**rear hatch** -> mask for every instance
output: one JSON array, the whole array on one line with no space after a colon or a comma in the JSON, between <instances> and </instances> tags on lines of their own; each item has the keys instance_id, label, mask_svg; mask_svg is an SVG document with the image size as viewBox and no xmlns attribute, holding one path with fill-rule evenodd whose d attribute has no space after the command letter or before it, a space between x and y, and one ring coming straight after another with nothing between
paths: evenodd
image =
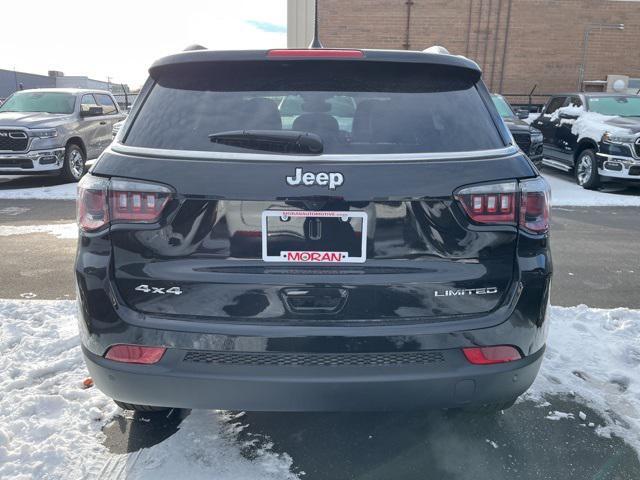
<instances>
[{"instance_id":1,"label":"rear hatch","mask_svg":"<svg viewBox=\"0 0 640 480\"><path fill-rule=\"evenodd\" d=\"M152 80L145 86L144 99L117 141L98 163L93 174L111 177L113 278L120 297L139 312L200 321L297 323L444 322L494 311L511 300L517 288L517 179L534 176L528 161L507 146L508 139L480 79L480 72L469 62L435 55L417 54L389 58L378 52L366 52L363 58L310 58L260 54L265 58L236 60L216 58L212 52L194 53L161 61L151 69ZM291 141L291 131L321 141L321 152L312 152L303 141Z\"/></svg>"}]
</instances>

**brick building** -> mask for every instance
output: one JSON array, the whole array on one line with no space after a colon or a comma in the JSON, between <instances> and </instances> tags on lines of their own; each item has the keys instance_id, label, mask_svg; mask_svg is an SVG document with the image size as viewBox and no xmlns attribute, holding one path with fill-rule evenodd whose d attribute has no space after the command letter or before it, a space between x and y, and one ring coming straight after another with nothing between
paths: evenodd
<instances>
[{"instance_id":1,"label":"brick building","mask_svg":"<svg viewBox=\"0 0 640 480\"><path fill-rule=\"evenodd\" d=\"M465 55L475 60L483 69L485 81L492 91L510 94L528 93L537 83L537 93L577 90L584 51L585 30L590 29L584 75L586 88L604 88L596 81L607 81L607 75L617 74L635 78L630 87L640 82L640 1L635 0L319 0L320 37L325 47L389 48L421 50L432 45L444 45L451 53ZM624 24L624 30L594 27L603 24ZM289 14L289 28L295 27L294 15ZM295 2L304 4L304 0L290 0L289 7ZM524 101L523 97L512 96L512 100Z\"/></svg>"}]
</instances>

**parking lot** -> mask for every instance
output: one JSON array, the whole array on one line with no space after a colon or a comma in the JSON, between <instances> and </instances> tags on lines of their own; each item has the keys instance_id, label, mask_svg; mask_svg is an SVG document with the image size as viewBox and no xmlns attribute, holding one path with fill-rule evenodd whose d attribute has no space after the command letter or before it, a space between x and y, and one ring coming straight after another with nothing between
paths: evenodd
<instances>
[{"instance_id":1,"label":"parking lot","mask_svg":"<svg viewBox=\"0 0 640 480\"><path fill-rule=\"evenodd\" d=\"M0 451L5 442L5 461L37 474L64 466L77 475L101 478L207 478L214 468L218 478L439 478L552 479L563 478L640 479L638 422L640 417L637 381L629 374L640 365L638 346L640 317L637 311L618 308L640 309L640 300L636 293L640 263L631 250L640 233L638 189L615 185L600 192L588 192L576 186L568 175L546 171L553 193L553 248L555 273L552 294L552 323L549 345L543 369L531 391L513 408L493 417L457 412L330 414L286 414L172 410L169 415L123 413L96 389L81 390L86 371L80 356L75 325L72 265L77 235L75 224L75 185L39 177L0 177L0 269L4 277L0 317L11 320L11 328L3 327L1 341L8 353L0 364L11 376L2 386L7 395L0 401L4 427L0 427ZM571 355L596 338L589 362ZM26 331L33 338L29 352L12 347ZM11 435L26 427L31 433L18 438ZM55 433L46 431L64 423L65 429ZM32 369L18 366L31 361Z\"/></svg>"}]
</instances>

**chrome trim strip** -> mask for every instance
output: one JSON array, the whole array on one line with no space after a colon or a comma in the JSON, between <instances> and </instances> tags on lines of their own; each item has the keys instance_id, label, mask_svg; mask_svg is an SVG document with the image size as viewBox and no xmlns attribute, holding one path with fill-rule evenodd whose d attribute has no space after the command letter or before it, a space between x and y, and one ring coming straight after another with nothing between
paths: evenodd
<instances>
[{"instance_id":1,"label":"chrome trim strip","mask_svg":"<svg viewBox=\"0 0 640 480\"><path fill-rule=\"evenodd\" d=\"M542 159L542 164L545 165L562 170L567 172L571 170L571 167L568 166L560 162L553 160L545 158Z\"/></svg>"},{"instance_id":2,"label":"chrome trim strip","mask_svg":"<svg viewBox=\"0 0 640 480\"><path fill-rule=\"evenodd\" d=\"M0 173L14 173L43 172L59 170L62 166L62 163L64 159L64 148L57 148L51 149L33 151L26 153L19 153L15 152L7 153L0 153L0 159L6 159L27 160L31 161L33 168L21 168L13 166L0 166ZM58 158L55 163L43 165L40 165L39 160L41 156L49 156L54 155Z\"/></svg>"},{"instance_id":3,"label":"chrome trim strip","mask_svg":"<svg viewBox=\"0 0 640 480\"><path fill-rule=\"evenodd\" d=\"M629 167L625 168L624 165L622 171L617 171L598 168L598 172L600 176L614 178L619 178L623 179L640 181L640 175L629 175Z\"/></svg>"},{"instance_id":4,"label":"chrome trim strip","mask_svg":"<svg viewBox=\"0 0 640 480\"><path fill-rule=\"evenodd\" d=\"M298 162L311 163L352 162L403 161L446 160L478 159L490 157L505 157L513 155L519 152L519 147L509 146L497 149L463 152L421 153L393 154L331 154L314 156L298 155L264 154L225 152L195 151L150 148L144 147L133 147L114 142L108 150L118 153L157 158L203 160L231 160L254 161Z\"/></svg>"},{"instance_id":5,"label":"chrome trim strip","mask_svg":"<svg viewBox=\"0 0 640 480\"><path fill-rule=\"evenodd\" d=\"M597 155L605 158L606 159L614 159L611 161L616 161L620 163L623 162L630 162L636 164L640 164L640 159L635 159L637 158L632 157L617 155L606 154L600 153L598 151Z\"/></svg>"}]
</instances>

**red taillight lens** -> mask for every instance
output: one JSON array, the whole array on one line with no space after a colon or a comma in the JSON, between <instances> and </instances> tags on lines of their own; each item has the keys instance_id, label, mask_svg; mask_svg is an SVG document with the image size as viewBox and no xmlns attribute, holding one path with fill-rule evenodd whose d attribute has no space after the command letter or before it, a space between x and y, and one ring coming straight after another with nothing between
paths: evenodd
<instances>
[{"instance_id":1,"label":"red taillight lens","mask_svg":"<svg viewBox=\"0 0 640 480\"><path fill-rule=\"evenodd\" d=\"M488 347L478 347L462 348L463 352L466 358L471 364L482 365L504 363L521 359L522 358L517 349L511 346L490 346Z\"/></svg>"},{"instance_id":2,"label":"red taillight lens","mask_svg":"<svg viewBox=\"0 0 640 480\"><path fill-rule=\"evenodd\" d=\"M516 183L515 181L466 187L458 191L455 196L473 222L480 224L519 224L520 228L530 233L539 234L548 232L549 226L550 191L548 184L542 177Z\"/></svg>"},{"instance_id":3,"label":"red taillight lens","mask_svg":"<svg viewBox=\"0 0 640 480\"><path fill-rule=\"evenodd\" d=\"M496 184L475 186L461 189L456 193L456 197L461 203L465 211L474 222L479 223L494 223L516 224L516 198L517 186L515 181Z\"/></svg>"},{"instance_id":4,"label":"red taillight lens","mask_svg":"<svg viewBox=\"0 0 640 480\"><path fill-rule=\"evenodd\" d=\"M119 221L132 222L151 223L157 221L160 215L171 195L171 190L164 186L145 182L137 182L122 180L112 180L109 189L110 210L112 222Z\"/></svg>"},{"instance_id":5,"label":"red taillight lens","mask_svg":"<svg viewBox=\"0 0 640 480\"><path fill-rule=\"evenodd\" d=\"M107 203L107 192L108 180L90 175L85 175L78 184L77 213L77 222L79 227L85 231L96 231L108 224L109 220L109 215Z\"/></svg>"},{"instance_id":6,"label":"red taillight lens","mask_svg":"<svg viewBox=\"0 0 640 480\"><path fill-rule=\"evenodd\" d=\"M364 53L359 50L337 49L276 49L274 50L270 50L267 54L268 58L296 57L335 58L364 58Z\"/></svg>"},{"instance_id":7,"label":"red taillight lens","mask_svg":"<svg viewBox=\"0 0 640 480\"><path fill-rule=\"evenodd\" d=\"M154 364L160 361L166 350L166 347L152 347L135 345L119 344L110 347L105 356L106 359L124 363L143 364Z\"/></svg>"},{"instance_id":8,"label":"red taillight lens","mask_svg":"<svg viewBox=\"0 0 640 480\"><path fill-rule=\"evenodd\" d=\"M549 226L550 190L547 182L541 178L532 179L520 182L520 210L519 223L521 228L531 233L538 234L548 232Z\"/></svg>"},{"instance_id":9,"label":"red taillight lens","mask_svg":"<svg viewBox=\"0 0 640 480\"><path fill-rule=\"evenodd\" d=\"M111 223L125 222L142 223L152 223L158 220L162 212L172 195L172 191L166 186L145 182L132 181L121 179L107 179L86 175L79 184L79 192L77 204L78 224L83 231L95 231Z\"/></svg>"}]
</instances>

